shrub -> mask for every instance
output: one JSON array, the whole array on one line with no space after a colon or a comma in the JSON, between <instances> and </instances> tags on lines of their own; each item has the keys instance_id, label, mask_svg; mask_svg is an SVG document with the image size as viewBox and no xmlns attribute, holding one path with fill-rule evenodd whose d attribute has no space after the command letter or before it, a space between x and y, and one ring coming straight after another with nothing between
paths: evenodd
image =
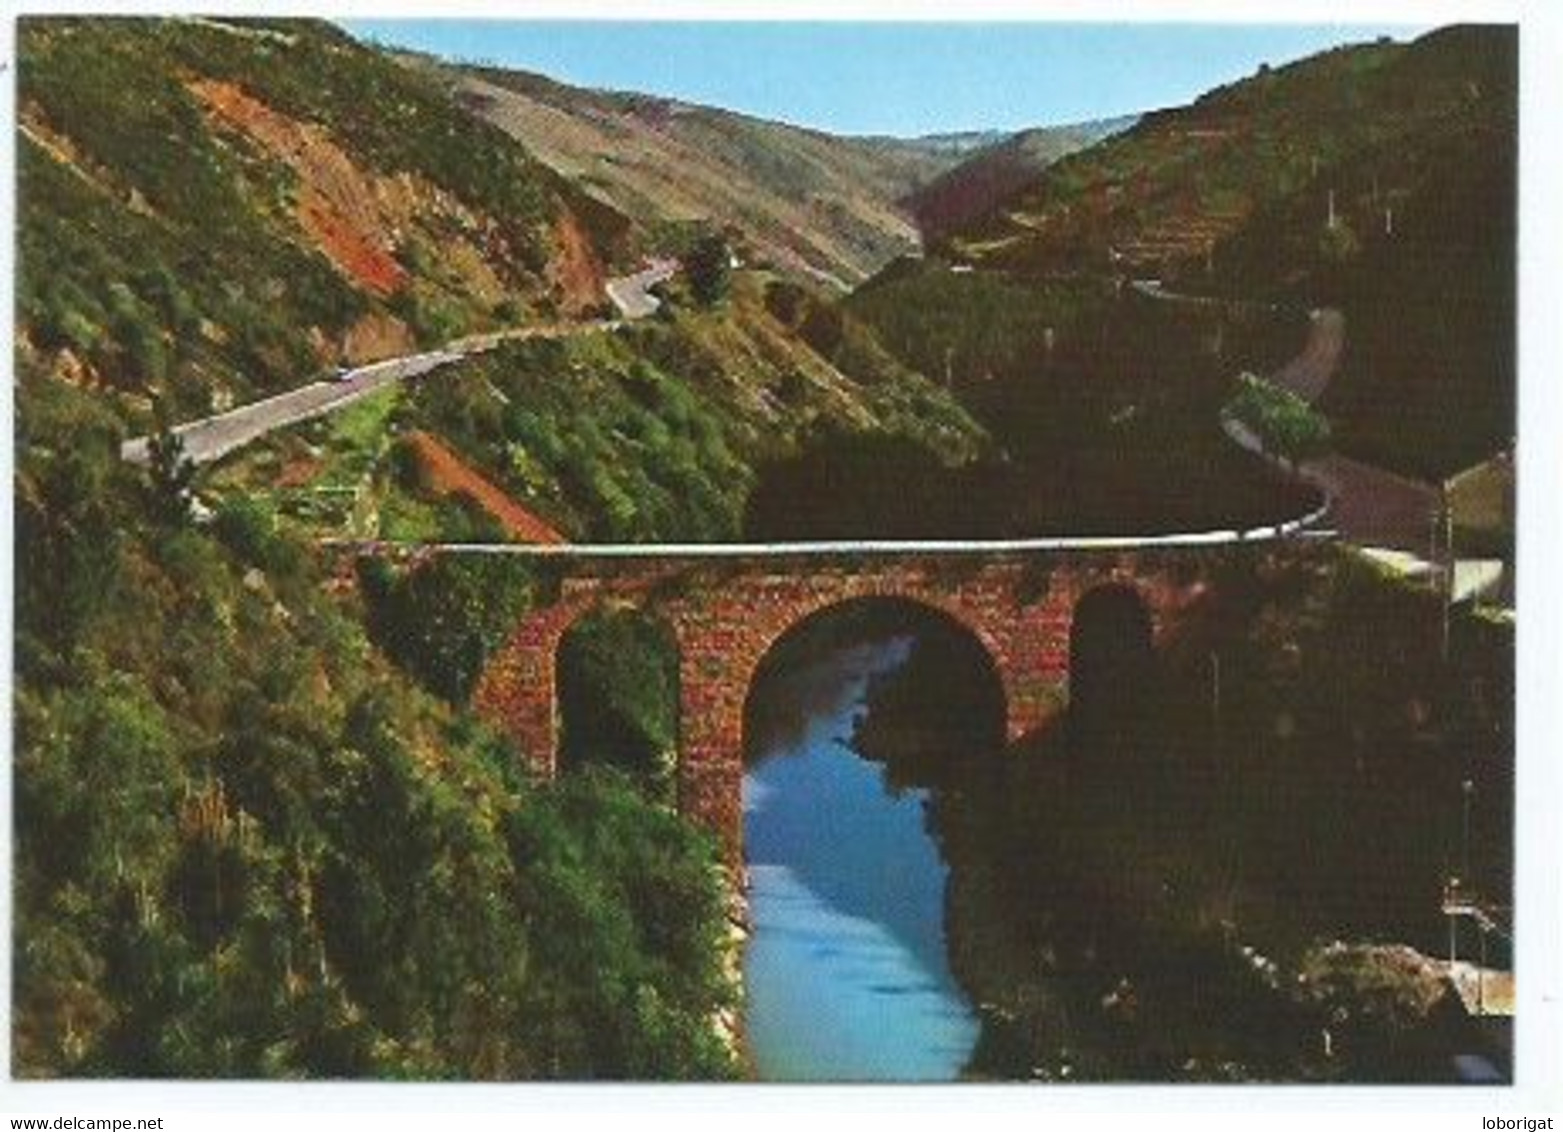
<instances>
[{"instance_id":1,"label":"shrub","mask_svg":"<svg viewBox=\"0 0 1563 1132\"><path fill-rule=\"evenodd\" d=\"M1328 420L1304 399L1251 374L1244 373L1239 379L1239 390L1226 407L1226 412L1252 429L1266 450L1292 464L1329 450L1331 433Z\"/></svg>"},{"instance_id":2,"label":"shrub","mask_svg":"<svg viewBox=\"0 0 1563 1132\"><path fill-rule=\"evenodd\" d=\"M697 241L690 249L684 260L684 268L693 296L703 305L712 306L727 296L730 283L730 250L726 240L719 234L710 234Z\"/></svg>"}]
</instances>

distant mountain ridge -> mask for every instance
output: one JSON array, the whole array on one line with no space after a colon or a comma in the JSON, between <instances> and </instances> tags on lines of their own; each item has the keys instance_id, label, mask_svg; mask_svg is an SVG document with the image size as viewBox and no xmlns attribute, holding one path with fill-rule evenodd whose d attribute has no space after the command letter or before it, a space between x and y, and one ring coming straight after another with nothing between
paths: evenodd
<instances>
[{"instance_id":1,"label":"distant mountain ridge","mask_svg":"<svg viewBox=\"0 0 1563 1132\"><path fill-rule=\"evenodd\" d=\"M1032 181L1049 166L1068 155L1133 127L1140 120L1137 114L1065 125L1032 128L1009 134L999 133L956 135L976 142L966 149L952 148L950 152L965 152L965 160L914 191L905 201L927 240L936 241L945 234L987 214ZM940 139L920 139L937 145Z\"/></svg>"},{"instance_id":2,"label":"distant mountain ridge","mask_svg":"<svg viewBox=\"0 0 1563 1132\"><path fill-rule=\"evenodd\" d=\"M1020 131L966 130L905 138L882 135L843 135L656 95L580 88L534 72L457 64L405 52L402 61L447 83L458 101L520 141L533 154L565 176L578 180L615 210L638 220L647 241L668 237L663 227L701 222L738 232L756 258L848 288L900 256L921 252L925 220L967 219L1048 163L1128 124L1132 118Z\"/></svg>"},{"instance_id":3,"label":"distant mountain ridge","mask_svg":"<svg viewBox=\"0 0 1563 1132\"><path fill-rule=\"evenodd\" d=\"M421 56L402 56L404 62L449 84L456 98L481 117L509 133L547 165L580 183L616 210L637 219L646 242L667 238L667 229L701 222L740 233L756 258L846 286L865 278L884 264L921 246L915 225L899 201L960 159L962 145L949 139L911 140L847 137L656 96L577 88L534 73L453 65Z\"/></svg>"}]
</instances>

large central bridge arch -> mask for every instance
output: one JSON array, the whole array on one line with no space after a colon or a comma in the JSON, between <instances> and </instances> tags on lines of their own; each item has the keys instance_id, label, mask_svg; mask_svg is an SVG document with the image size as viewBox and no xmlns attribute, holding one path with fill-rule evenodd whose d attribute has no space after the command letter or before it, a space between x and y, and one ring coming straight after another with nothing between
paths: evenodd
<instances>
[{"instance_id":1,"label":"large central bridge arch","mask_svg":"<svg viewBox=\"0 0 1563 1132\"><path fill-rule=\"evenodd\" d=\"M773 641L748 680L743 713L742 756L746 764L759 753L762 745L799 738L782 731L782 719L766 715L775 681L791 679L807 684L806 674L818 666L829 664L847 649L885 650L892 640L905 640L910 653L894 667L915 666L933 656L953 678L939 707L956 715L940 722L949 739L958 736L963 749L997 751L1007 735L1008 702L1001 664L990 635L948 609L925 600L896 596L850 597L822 606L798 618Z\"/></svg>"}]
</instances>

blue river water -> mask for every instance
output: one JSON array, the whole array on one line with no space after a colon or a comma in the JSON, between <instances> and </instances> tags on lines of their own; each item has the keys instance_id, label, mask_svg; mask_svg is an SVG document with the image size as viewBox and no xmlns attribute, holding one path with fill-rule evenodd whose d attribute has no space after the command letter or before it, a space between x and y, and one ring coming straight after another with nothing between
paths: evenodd
<instances>
[{"instance_id":1,"label":"blue river water","mask_svg":"<svg viewBox=\"0 0 1563 1132\"><path fill-rule=\"evenodd\" d=\"M956 1079L976 1043L980 1022L948 969L944 923L947 868L925 824L925 790L891 791L882 765L860 758L848 745L870 675L904 662L912 642L901 637L893 642L846 649L792 676L789 687L766 691L795 698L799 725L762 743L744 779L745 841L754 932L746 954L747 1037L758 1077L771 1081L938 1081Z\"/></svg>"}]
</instances>

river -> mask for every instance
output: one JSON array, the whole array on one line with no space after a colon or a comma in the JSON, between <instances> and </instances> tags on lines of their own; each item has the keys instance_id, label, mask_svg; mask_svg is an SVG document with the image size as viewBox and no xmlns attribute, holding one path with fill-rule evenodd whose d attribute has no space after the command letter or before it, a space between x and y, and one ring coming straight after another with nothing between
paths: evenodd
<instances>
[{"instance_id":1,"label":"river","mask_svg":"<svg viewBox=\"0 0 1563 1132\"><path fill-rule=\"evenodd\" d=\"M926 825L927 790L890 787L884 765L861 758L849 745L870 678L906 663L913 639L904 637L844 647L770 682L762 692L783 708L774 717L790 721L757 741L744 783L745 839L750 881L749 902L754 931L746 955L747 1036L757 1075L768 1081L947 1081L959 1077L978 1039L979 1019L949 970L945 930L946 888L950 871Z\"/></svg>"}]
</instances>

